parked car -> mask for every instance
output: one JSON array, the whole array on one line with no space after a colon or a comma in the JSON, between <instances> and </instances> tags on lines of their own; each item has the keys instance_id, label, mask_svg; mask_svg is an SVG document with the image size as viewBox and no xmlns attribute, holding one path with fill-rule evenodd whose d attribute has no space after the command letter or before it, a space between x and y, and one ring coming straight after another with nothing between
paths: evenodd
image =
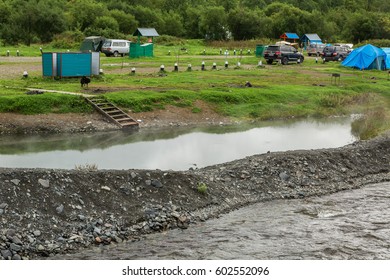
<instances>
[{"instance_id":1,"label":"parked car","mask_svg":"<svg viewBox=\"0 0 390 280\"><path fill-rule=\"evenodd\" d=\"M319 43L313 43L309 45L308 44L306 51L307 49L307 52L308 56L312 56L312 55L316 56L320 56L323 51L323 50L326 46L325 44Z\"/></svg>"},{"instance_id":2,"label":"parked car","mask_svg":"<svg viewBox=\"0 0 390 280\"><path fill-rule=\"evenodd\" d=\"M324 63L327 61L343 61L349 54L350 53L350 49L346 47L342 46L328 46L324 48L322 53L321 54L322 59Z\"/></svg>"},{"instance_id":3,"label":"parked car","mask_svg":"<svg viewBox=\"0 0 390 280\"><path fill-rule=\"evenodd\" d=\"M274 62L280 61L281 63L285 65L292 61L294 62L301 63L304 61L304 57L297 49L292 46L286 45L269 45L264 52L264 57L267 62L267 64L271 64Z\"/></svg>"},{"instance_id":4,"label":"parked car","mask_svg":"<svg viewBox=\"0 0 390 280\"><path fill-rule=\"evenodd\" d=\"M103 44L101 51L103 53L108 57L113 55L115 57L127 55L129 54L130 46L130 41L118 39L106 39Z\"/></svg>"}]
</instances>

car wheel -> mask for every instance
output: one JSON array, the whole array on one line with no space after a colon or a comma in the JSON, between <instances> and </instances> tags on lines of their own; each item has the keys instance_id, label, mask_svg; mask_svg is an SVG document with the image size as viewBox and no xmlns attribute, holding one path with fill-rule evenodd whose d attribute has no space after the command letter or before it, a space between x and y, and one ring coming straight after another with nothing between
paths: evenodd
<instances>
[{"instance_id":1,"label":"car wheel","mask_svg":"<svg viewBox=\"0 0 390 280\"><path fill-rule=\"evenodd\" d=\"M304 56L301 56L300 58L300 62L301 64L304 60Z\"/></svg>"},{"instance_id":2,"label":"car wheel","mask_svg":"<svg viewBox=\"0 0 390 280\"><path fill-rule=\"evenodd\" d=\"M273 62L272 58L271 60L270 58L268 61L267 59L267 64L271 65Z\"/></svg>"},{"instance_id":3,"label":"car wheel","mask_svg":"<svg viewBox=\"0 0 390 280\"><path fill-rule=\"evenodd\" d=\"M311 54L310 52L308 55L309 57L313 55Z\"/></svg>"},{"instance_id":4,"label":"car wheel","mask_svg":"<svg viewBox=\"0 0 390 280\"><path fill-rule=\"evenodd\" d=\"M119 55L118 51L115 51L113 55L115 56L113 57L118 57Z\"/></svg>"},{"instance_id":5,"label":"car wheel","mask_svg":"<svg viewBox=\"0 0 390 280\"><path fill-rule=\"evenodd\" d=\"M339 62L340 60L340 62L344 60L343 56L340 56L338 60Z\"/></svg>"},{"instance_id":6,"label":"car wheel","mask_svg":"<svg viewBox=\"0 0 390 280\"><path fill-rule=\"evenodd\" d=\"M287 65L289 61L288 57L283 57L281 62L282 62L283 65Z\"/></svg>"}]
</instances>

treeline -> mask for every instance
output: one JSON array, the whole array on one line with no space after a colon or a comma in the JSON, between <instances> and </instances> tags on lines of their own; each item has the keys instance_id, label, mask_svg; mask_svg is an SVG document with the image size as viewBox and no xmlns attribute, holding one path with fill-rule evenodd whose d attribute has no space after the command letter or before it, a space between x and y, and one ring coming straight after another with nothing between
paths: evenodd
<instances>
[{"instance_id":1,"label":"treeline","mask_svg":"<svg viewBox=\"0 0 390 280\"><path fill-rule=\"evenodd\" d=\"M245 40L261 38L277 38L285 32L293 32L302 35L306 33L316 33L327 42L346 41L355 43L371 39L390 39L390 0L384 0L268 0L55 0L0 0L0 39L3 44L17 44L46 43L55 40L80 41L84 36L98 35L110 38L127 38L139 27L155 27L159 34L186 38L216 40Z\"/></svg>"}]
</instances>

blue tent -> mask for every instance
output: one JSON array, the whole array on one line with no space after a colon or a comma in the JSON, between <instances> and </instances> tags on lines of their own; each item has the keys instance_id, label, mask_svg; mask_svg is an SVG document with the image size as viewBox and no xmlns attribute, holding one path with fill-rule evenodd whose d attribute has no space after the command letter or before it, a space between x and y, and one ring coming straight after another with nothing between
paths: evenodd
<instances>
[{"instance_id":1,"label":"blue tent","mask_svg":"<svg viewBox=\"0 0 390 280\"><path fill-rule=\"evenodd\" d=\"M366 70L375 69L384 70L386 67L385 62L386 58L386 54L383 50L372 45L368 44L368 45L363 46L352 51L348 56L342 63L343 66L357 68L361 70Z\"/></svg>"},{"instance_id":2,"label":"blue tent","mask_svg":"<svg viewBox=\"0 0 390 280\"><path fill-rule=\"evenodd\" d=\"M390 69L390 48L382 48L382 49L386 54L386 69Z\"/></svg>"}]
</instances>

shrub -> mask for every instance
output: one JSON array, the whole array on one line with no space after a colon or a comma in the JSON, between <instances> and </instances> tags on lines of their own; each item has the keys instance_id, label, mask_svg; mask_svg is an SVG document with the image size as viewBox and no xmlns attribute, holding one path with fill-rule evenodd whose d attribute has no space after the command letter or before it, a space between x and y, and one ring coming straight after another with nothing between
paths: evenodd
<instances>
[{"instance_id":1,"label":"shrub","mask_svg":"<svg viewBox=\"0 0 390 280\"><path fill-rule=\"evenodd\" d=\"M207 192L207 188L208 189L207 185L205 183L201 182L202 183L198 183L197 189L199 193L203 194L204 196Z\"/></svg>"}]
</instances>

